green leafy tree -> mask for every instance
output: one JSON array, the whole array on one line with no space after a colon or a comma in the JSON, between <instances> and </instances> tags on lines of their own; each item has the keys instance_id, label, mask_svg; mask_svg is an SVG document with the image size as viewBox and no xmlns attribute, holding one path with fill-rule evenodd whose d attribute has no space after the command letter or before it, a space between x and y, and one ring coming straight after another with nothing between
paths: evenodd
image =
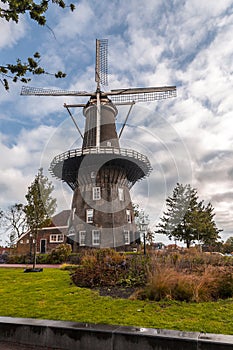
<instances>
[{"instance_id":1,"label":"green leafy tree","mask_svg":"<svg viewBox=\"0 0 233 350\"><path fill-rule=\"evenodd\" d=\"M1 212L0 218L1 222L1 226L7 231L5 232L9 232L9 237L10 243L12 243L27 231L28 227L27 225L26 218L24 210L24 205L21 203L15 203L15 204L11 206L6 210Z\"/></svg>"},{"instance_id":2,"label":"green leafy tree","mask_svg":"<svg viewBox=\"0 0 233 350\"><path fill-rule=\"evenodd\" d=\"M38 23L39 25L44 26L46 23L46 13L49 7L49 4L54 4L64 9L64 8L68 7L64 1L62 0L43 0L39 1L27 0L2 0L0 4L0 18L4 19L9 22L12 21L18 23L20 15L29 14L30 18ZM31 79L26 74L32 75L51 74L44 70L44 68L40 66L40 55L37 51L32 57L27 58L27 62L22 62L21 59L17 59L16 63L12 64L9 63L4 65L0 65L0 73L2 77L0 80L4 86L6 90L9 90L9 77L13 82L17 82L19 80L24 83L28 83ZM67 75L59 70L57 73L53 74L56 78L62 78ZM72 3L69 7L74 12L75 7Z\"/></svg>"},{"instance_id":3,"label":"green leafy tree","mask_svg":"<svg viewBox=\"0 0 233 350\"><path fill-rule=\"evenodd\" d=\"M216 227L214 220L214 210L211 204L209 203L205 206L203 202L204 201L198 202L197 190L188 185L183 185L178 183L173 191L173 195L166 199L167 210L164 214L159 223L157 233L165 234L171 239L182 241L186 243L187 248L196 241L206 244L215 242L219 237L220 230Z\"/></svg>"},{"instance_id":4,"label":"green leafy tree","mask_svg":"<svg viewBox=\"0 0 233 350\"><path fill-rule=\"evenodd\" d=\"M54 213L56 208L56 200L50 195L54 189L52 184L47 177L43 175L43 169L41 168L30 186L28 187L28 191L25 197L26 197L27 203L24 207L24 211L26 216L27 223L31 232L32 238L34 243L33 246L33 268L35 268L36 260L36 242L39 229L48 225L51 221L51 217Z\"/></svg>"},{"instance_id":5,"label":"green leafy tree","mask_svg":"<svg viewBox=\"0 0 233 350\"><path fill-rule=\"evenodd\" d=\"M233 253L233 237L229 237L226 241L223 246L223 249L224 253L230 254Z\"/></svg>"}]
</instances>

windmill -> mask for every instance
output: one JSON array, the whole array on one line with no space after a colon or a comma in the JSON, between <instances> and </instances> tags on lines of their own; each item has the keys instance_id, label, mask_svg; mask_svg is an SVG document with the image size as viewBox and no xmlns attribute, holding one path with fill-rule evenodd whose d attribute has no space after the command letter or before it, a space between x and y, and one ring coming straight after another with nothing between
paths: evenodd
<instances>
[{"instance_id":1,"label":"windmill","mask_svg":"<svg viewBox=\"0 0 233 350\"><path fill-rule=\"evenodd\" d=\"M111 247L122 249L133 246L137 242L138 236L134 218L134 212L130 194L130 190L136 182L148 176L152 169L150 162L146 156L134 150L121 148L119 141L133 105L138 102L159 100L176 96L176 86L138 88L123 88L105 92L101 90L101 85L107 85L108 71L107 59L108 43L106 39L102 40L96 39L96 55L95 78L97 86L94 92L56 90L26 87L22 88L21 95L90 97L86 104L64 104L83 140L81 148L69 150L54 157L49 168L52 175L68 184L73 191L70 226L68 235L74 243L74 247L94 247L98 248ZM118 112L116 105L130 105L129 111L118 136L115 119ZM82 107L84 117L86 118L84 134L83 136L70 110L74 107Z\"/></svg>"}]
</instances>

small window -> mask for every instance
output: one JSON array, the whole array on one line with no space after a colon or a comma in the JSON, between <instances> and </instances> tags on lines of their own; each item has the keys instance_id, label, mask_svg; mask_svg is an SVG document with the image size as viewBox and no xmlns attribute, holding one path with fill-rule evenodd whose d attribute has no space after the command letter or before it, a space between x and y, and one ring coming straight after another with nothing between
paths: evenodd
<instances>
[{"instance_id":1,"label":"small window","mask_svg":"<svg viewBox=\"0 0 233 350\"><path fill-rule=\"evenodd\" d=\"M72 220L74 220L75 216L76 208L72 208Z\"/></svg>"},{"instance_id":2,"label":"small window","mask_svg":"<svg viewBox=\"0 0 233 350\"><path fill-rule=\"evenodd\" d=\"M28 244L30 243L28 238L26 241L27 245Z\"/></svg>"},{"instance_id":3,"label":"small window","mask_svg":"<svg viewBox=\"0 0 233 350\"><path fill-rule=\"evenodd\" d=\"M68 236L73 235L75 235L76 232L74 226L70 226L68 230Z\"/></svg>"},{"instance_id":4,"label":"small window","mask_svg":"<svg viewBox=\"0 0 233 350\"><path fill-rule=\"evenodd\" d=\"M107 141L107 147L111 147L111 142L109 141Z\"/></svg>"},{"instance_id":5,"label":"small window","mask_svg":"<svg viewBox=\"0 0 233 350\"><path fill-rule=\"evenodd\" d=\"M99 245L100 243L100 231L98 230L93 230L92 233L92 245Z\"/></svg>"},{"instance_id":6,"label":"small window","mask_svg":"<svg viewBox=\"0 0 233 350\"><path fill-rule=\"evenodd\" d=\"M50 237L50 242L53 243L59 243L63 242L64 238L64 235L62 234L51 234Z\"/></svg>"},{"instance_id":7,"label":"small window","mask_svg":"<svg viewBox=\"0 0 233 350\"><path fill-rule=\"evenodd\" d=\"M86 222L89 223L93 223L93 218L94 210L92 209L87 209L86 212Z\"/></svg>"},{"instance_id":8,"label":"small window","mask_svg":"<svg viewBox=\"0 0 233 350\"><path fill-rule=\"evenodd\" d=\"M99 187L93 187L93 200L100 200L101 198L101 188Z\"/></svg>"},{"instance_id":9,"label":"small window","mask_svg":"<svg viewBox=\"0 0 233 350\"><path fill-rule=\"evenodd\" d=\"M124 192L123 188L118 188L118 196L120 201L124 201Z\"/></svg>"},{"instance_id":10,"label":"small window","mask_svg":"<svg viewBox=\"0 0 233 350\"><path fill-rule=\"evenodd\" d=\"M128 224L129 223L131 223L131 214L130 210L126 210L126 215Z\"/></svg>"},{"instance_id":11,"label":"small window","mask_svg":"<svg viewBox=\"0 0 233 350\"><path fill-rule=\"evenodd\" d=\"M23 240L20 240L20 244L24 244Z\"/></svg>"},{"instance_id":12,"label":"small window","mask_svg":"<svg viewBox=\"0 0 233 350\"><path fill-rule=\"evenodd\" d=\"M85 245L86 241L85 243L86 237L86 231L79 231L79 242L80 246L85 246Z\"/></svg>"},{"instance_id":13,"label":"small window","mask_svg":"<svg viewBox=\"0 0 233 350\"><path fill-rule=\"evenodd\" d=\"M95 172L93 170L91 173L91 178L93 178L94 180L95 176Z\"/></svg>"},{"instance_id":14,"label":"small window","mask_svg":"<svg viewBox=\"0 0 233 350\"><path fill-rule=\"evenodd\" d=\"M123 235L124 233L124 243L125 245L129 245L130 243L130 236L129 231L124 231Z\"/></svg>"}]
</instances>

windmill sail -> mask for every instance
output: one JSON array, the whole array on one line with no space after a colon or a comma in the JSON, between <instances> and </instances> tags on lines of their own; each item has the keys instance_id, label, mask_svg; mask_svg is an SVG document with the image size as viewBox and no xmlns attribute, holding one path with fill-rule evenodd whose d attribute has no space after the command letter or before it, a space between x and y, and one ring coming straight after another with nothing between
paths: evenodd
<instances>
[{"instance_id":1,"label":"windmill sail","mask_svg":"<svg viewBox=\"0 0 233 350\"><path fill-rule=\"evenodd\" d=\"M102 86L103 85L107 86L108 84L108 41L107 39L103 39L101 40L97 39L96 42L96 61L95 76L95 80L97 83L97 88L99 88L101 83Z\"/></svg>"},{"instance_id":2,"label":"windmill sail","mask_svg":"<svg viewBox=\"0 0 233 350\"><path fill-rule=\"evenodd\" d=\"M70 223L68 236L72 241L73 249L77 250L84 247L105 248L114 248L119 247L123 250L129 250L133 248L138 248L140 239L134 218L134 211L130 194L130 190L135 183L147 177L151 173L152 169L149 159L144 155L132 149L121 149L119 140L131 110L135 102L139 102L159 100L176 96L176 86L116 89L107 92L101 91L101 85L107 85L108 70L107 63L107 52L108 44L107 40L96 40L96 56L95 79L97 86L95 91L71 91L23 87L21 95L54 96L86 96L90 98L85 105L81 104L64 105L71 117L82 138L82 148L72 149L56 156L51 162L50 171L53 176L67 183L74 192L71 210L73 214ZM116 107L116 103L123 104L130 104L131 106L119 136L116 127L116 118L118 111ZM82 106L85 119L85 124L83 136L69 108Z\"/></svg>"}]
</instances>

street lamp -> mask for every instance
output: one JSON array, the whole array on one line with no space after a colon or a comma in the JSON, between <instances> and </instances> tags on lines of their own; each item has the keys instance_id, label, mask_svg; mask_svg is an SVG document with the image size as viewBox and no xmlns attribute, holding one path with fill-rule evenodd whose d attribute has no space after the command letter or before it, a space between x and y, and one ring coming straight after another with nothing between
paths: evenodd
<instances>
[{"instance_id":1,"label":"street lamp","mask_svg":"<svg viewBox=\"0 0 233 350\"><path fill-rule=\"evenodd\" d=\"M138 227L141 234L142 232L143 236L144 254L145 256L146 254L146 235L148 228L149 224L149 220L148 215L145 215L144 211L141 210L139 213L139 214L136 221L136 224Z\"/></svg>"}]
</instances>

